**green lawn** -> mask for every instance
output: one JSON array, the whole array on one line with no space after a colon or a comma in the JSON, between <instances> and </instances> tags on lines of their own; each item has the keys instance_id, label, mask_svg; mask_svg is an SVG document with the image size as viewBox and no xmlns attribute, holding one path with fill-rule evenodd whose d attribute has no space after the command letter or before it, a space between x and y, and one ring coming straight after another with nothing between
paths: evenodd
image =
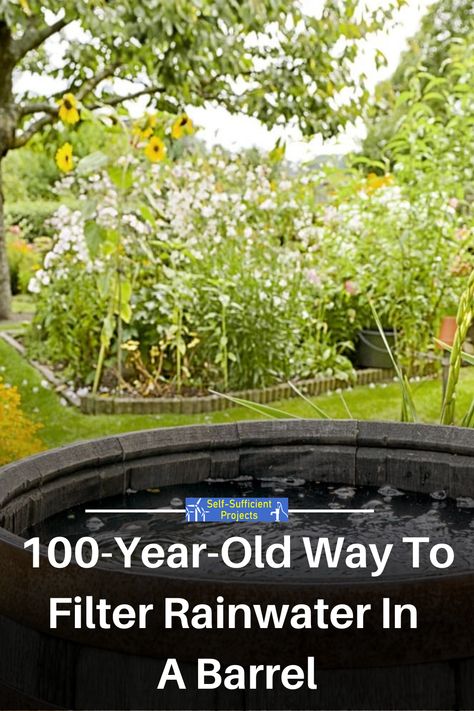
<instances>
[{"instance_id":1,"label":"green lawn","mask_svg":"<svg viewBox=\"0 0 474 711\"><path fill-rule=\"evenodd\" d=\"M16 351L0 340L0 375L5 382L17 386L21 394L24 409L33 419L41 422L44 426L40 434L43 441L48 448L79 440L147 428L204 423L219 423L247 419L256 419L260 416L246 408L234 408L216 413L190 416L178 415L145 416L119 415L86 416L74 408L62 404L60 399L44 382L41 376L18 355ZM400 404L399 390L396 384L359 387L345 393L344 397L353 416L358 419L372 419L395 420L399 418ZM413 385L421 419L426 422L436 422L440 407L440 382L428 381ZM458 412L462 415L466 411L474 394L474 367L462 371L463 388L458 401ZM331 394L314 399L331 417L338 418L348 417L339 394ZM273 404L273 406L302 417L311 417L315 414L308 404L297 398Z\"/></svg>"}]
</instances>

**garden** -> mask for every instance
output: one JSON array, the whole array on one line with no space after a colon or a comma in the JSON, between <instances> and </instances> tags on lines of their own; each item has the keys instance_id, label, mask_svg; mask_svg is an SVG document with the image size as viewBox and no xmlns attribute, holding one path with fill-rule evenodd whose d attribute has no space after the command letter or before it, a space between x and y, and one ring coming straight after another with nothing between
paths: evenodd
<instances>
[{"instance_id":1,"label":"garden","mask_svg":"<svg viewBox=\"0 0 474 711\"><path fill-rule=\"evenodd\" d=\"M0 365L0 463L78 439L159 426L258 418L306 417L405 420L474 426L473 324L474 304L474 112L474 32L461 19L469 3L439 2L427 11L415 40L424 51L404 53L395 74L372 93L361 91L351 69L361 43L394 19L399 3L389 3L369 17L356 12L352 3L328 2L322 15L306 14L298 4L270 2L232 4L173 2L140 9L123 3L121 15L99 2L96 6L0 1L0 60L0 150L5 201L0 224ZM244 148L237 150L204 141L192 108L213 102L284 129L271 150ZM368 135L360 149L345 156L343 162L289 159L284 127L297 124L302 135L332 137L362 116ZM64 88L43 96L8 81L19 74L54 77ZM436 18L442 9L450 26L442 43L437 40ZM89 44L67 29L78 11ZM345 87L356 85L351 101L336 100ZM65 48L61 52L47 44L59 34ZM220 22L209 22L217 5Z\"/></svg>"}]
</instances>

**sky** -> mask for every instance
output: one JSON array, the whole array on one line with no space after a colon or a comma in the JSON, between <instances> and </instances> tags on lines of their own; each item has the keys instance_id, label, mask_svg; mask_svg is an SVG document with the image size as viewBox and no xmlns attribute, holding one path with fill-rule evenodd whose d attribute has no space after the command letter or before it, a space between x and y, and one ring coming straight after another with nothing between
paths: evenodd
<instances>
[{"instance_id":1,"label":"sky","mask_svg":"<svg viewBox=\"0 0 474 711\"><path fill-rule=\"evenodd\" d=\"M328 154L344 154L358 148L365 134L364 126L361 119L358 124L351 126L340 137L324 142L317 136L310 141L303 140L297 129L286 129L276 128L270 131L256 119L240 115L231 115L225 109L216 107L200 108L187 107L188 112L195 124L199 129L198 136L210 146L220 144L232 151L255 146L262 150L271 150L279 137L284 137L286 144L286 157L291 161L309 160L319 155ZM368 40L354 69L356 73L364 72L368 79L369 89L372 90L378 82L390 76L397 66L401 54L406 47L406 40L415 34L424 13L433 0L408 0L405 6L399 11L396 24L389 32L385 31L373 36ZM65 90L51 79L43 78L37 85L39 95ZM52 38L48 51L52 61L61 62L61 47L57 38ZM387 65L378 71L375 68L373 58L376 48L381 48L387 60ZM19 90L31 88L31 81L26 73L17 78L16 85ZM147 104L143 101L129 105L132 115L138 116L144 112ZM315 0L301 0L309 13L313 10ZM379 6L382 0L369 0Z\"/></svg>"}]
</instances>

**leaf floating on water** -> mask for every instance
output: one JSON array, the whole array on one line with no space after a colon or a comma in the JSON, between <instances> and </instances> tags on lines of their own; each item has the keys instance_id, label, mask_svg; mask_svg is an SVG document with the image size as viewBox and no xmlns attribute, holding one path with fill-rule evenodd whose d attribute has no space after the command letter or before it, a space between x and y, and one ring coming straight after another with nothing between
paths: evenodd
<instances>
[{"instance_id":1,"label":"leaf floating on water","mask_svg":"<svg viewBox=\"0 0 474 711\"><path fill-rule=\"evenodd\" d=\"M333 492L337 497L344 500L345 499L349 499L355 496L356 490L352 487L340 487Z\"/></svg>"},{"instance_id":2,"label":"leaf floating on water","mask_svg":"<svg viewBox=\"0 0 474 711\"><path fill-rule=\"evenodd\" d=\"M98 531L105 526L104 522L99 518L97 517L93 517L89 519L88 519L86 523L86 526L90 532L96 532Z\"/></svg>"},{"instance_id":3,"label":"leaf floating on water","mask_svg":"<svg viewBox=\"0 0 474 711\"><path fill-rule=\"evenodd\" d=\"M456 504L458 508L469 509L474 509L474 499L470 497L458 497L456 500Z\"/></svg>"},{"instance_id":4,"label":"leaf floating on water","mask_svg":"<svg viewBox=\"0 0 474 711\"><path fill-rule=\"evenodd\" d=\"M444 490L439 490L434 492L430 493L430 497L435 500L439 501L444 500L447 498L447 492Z\"/></svg>"}]
</instances>

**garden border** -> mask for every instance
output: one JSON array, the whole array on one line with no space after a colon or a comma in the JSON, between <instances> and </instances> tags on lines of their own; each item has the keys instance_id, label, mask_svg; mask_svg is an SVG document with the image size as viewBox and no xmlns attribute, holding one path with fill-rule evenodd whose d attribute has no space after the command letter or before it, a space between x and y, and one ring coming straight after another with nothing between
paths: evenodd
<instances>
[{"instance_id":1,"label":"garden border","mask_svg":"<svg viewBox=\"0 0 474 711\"><path fill-rule=\"evenodd\" d=\"M238 406L239 405L224 397L217 395L182 397L144 398L85 395L81 397L77 395L47 366L35 360L28 358L26 348L14 336L11 331L0 332L0 337L13 348L52 385L56 392L71 405L78 408L85 414L95 415L100 414L129 414L140 415L185 414L204 414L223 410ZM355 371L355 381L347 380L333 376L318 376L314 378L298 381L298 386L306 395L315 396L346 388L352 385L366 385L391 381L395 375L395 370L389 369L368 368ZM275 385L259 389L248 389L226 393L230 397L248 400L257 404L266 404L299 396L287 382Z\"/></svg>"},{"instance_id":2,"label":"garden border","mask_svg":"<svg viewBox=\"0 0 474 711\"><path fill-rule=\"evenodd\" d=\"M0 337L13 348L37 370L70 405L77 407L87 415L162 415L166 414L187 415L198 415L239 406L238 404L218 395L208 395L188 397L140 398L126 397L108 397L101 395L85 395L79 398L48 366L28 358L26 348L8 331L2 331ZM391 368L367 368L355 371L355 382L332 376L322 376L298 381L298 387L308 396L322 395L338 389L345 389L351 385L367 385L392 381L395 371ZM263 405L280 400L288 400L299 395L285 382L265 388L256 388L226 393L231 397L251 401L257 404Z\"/></svg>"},{"instance_id":3,"label":"garden border","mask_svg":"<svg viewBox=\"0 0 474 711\"><path fill-rule=\"evenodd\" d=\"M159 415L166 414L204 414L228 409L239 405L226 398L218 395L180 397L144 398L85 395L81 397L77 395L47 366L35 360L28 358L26 348L14 336L12 332L0 332L0 337L13 348L52 385L56 392L71 405L90 415L105 414ZM355 371L355 380L351 381L333 376L318 376L314 378L298 381L298 388L307 395L316 396L340 389L346 389L352 385L366 385L392 381L396 372L392 369L367 368ZM286 382L275 385L259 389L248 389L226 393L230 397L247 400L259 404L266 404L299 396Z\"/></svg>"},{"instance_id":4,"label":"garden border","mask_svg":"<svg viewBox=\"0 0 474 711\"><path fill-rule=\"evenodd\" d=\"M226 397L214 395L182 397L144 398L108 397L87 395L82 397L80 406L82 411L87 414L141 414L145 415L162 414L204 414L240 406ZM393 380L396 371L389 369L375 369L355 370L355 381L346 380L332 376L320 376L310 379L298 381L298 388L306 395L315 396L346 388L352 385L365 385ZM226 393L228 397L246 400L262 405L299 396L286 382L275 385L259 389L248 389Z\"/></svg>"}]
</instances>

